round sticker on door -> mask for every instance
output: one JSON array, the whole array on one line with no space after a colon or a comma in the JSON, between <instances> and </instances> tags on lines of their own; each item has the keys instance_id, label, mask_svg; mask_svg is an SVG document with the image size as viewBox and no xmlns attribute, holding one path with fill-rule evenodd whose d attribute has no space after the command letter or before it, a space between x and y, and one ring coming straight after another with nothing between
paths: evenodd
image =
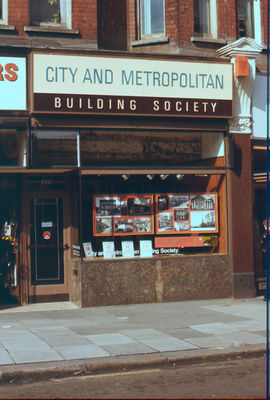
<instances>
[{"instance_id":1,"label":"round sticker on door","mask_svg":"<svg viewBox=\"0 0 270 400\"><path fill-rule=\"evenodd\" d=\"M45 240L49 240L51 237L51 233L48 231L44 231L43 233L43 237Z\"/></svg>"}]
</instances>

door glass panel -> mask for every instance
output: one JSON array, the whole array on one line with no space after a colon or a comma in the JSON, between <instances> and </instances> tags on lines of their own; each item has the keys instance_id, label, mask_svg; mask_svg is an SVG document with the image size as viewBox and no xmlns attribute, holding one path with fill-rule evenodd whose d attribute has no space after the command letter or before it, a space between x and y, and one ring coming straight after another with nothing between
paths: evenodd
<instances>
[{"instance_id":1,"label":"door glass panel","mask_svg":"<svg viewBox=\"0 0 270 400\"><path fill-rule=\"evenodd\" d=\"M62 199L56 198L50 199L34 199L31 203L31 255L32 277L32 284L47 284L63 283L63 210Z\"/></svg>"}]
</instances>

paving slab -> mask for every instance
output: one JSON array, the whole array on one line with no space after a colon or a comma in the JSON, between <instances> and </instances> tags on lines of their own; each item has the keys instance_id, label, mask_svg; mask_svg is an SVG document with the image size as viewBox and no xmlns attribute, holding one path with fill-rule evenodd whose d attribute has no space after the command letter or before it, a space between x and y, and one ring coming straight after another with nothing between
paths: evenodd
<instances>
[{"instance_id":1,"label":"paving slab","mask_svg":"<svg viewBox=\"0 0 270 400\"><path fill-rule=\"evenodd\" d=\"M265 339L261 336L253 333L254 332L245 332L239 331L236 333L229 333L222 336L226 339L232 340L235 346L239 346L249 344L263 344L265 343Z\"/></svg>"},{"instance_id":2,"label":"paving slab","mask_svg":"<svg viewBox=\"0 0 270 400\"><path fill-rule=\"evenodd\" d=\"M198 348L198 346L192 344L182 340L176 338L170 337L169 338L149 339L144 339L140 340L140 342L161 352L169 351L184 350L189 350Z\"/></svg>"},{"instance_id":3,"label":"paving slab","mask_svg":"<svg viewBox=\"0 0 270 400\"><path fill-rule=\"evenodd\" d=\"M54 350L51 349L47 350L41 350L37 351L28 349L30 350L20 351L10 351L9 353L13 360L14 359L15 363L20 364L30 363L45 362L52 361L63 360L63 357Z\"/></svg>"},{"instance_id":4,"label":"paving slab","mask_svg":"<svg viewBox=\"0 0 270 400\"><path fill-rule=\"evenodd\" d=\"M254 332L265 330L266 326L266 322L261 320L259 320L249 319L249 320L233 322L230 323L230 326L238 328L240 330L245 330L249 331Z\"/></svg>"},{"instance_id":5,"label":"paving slab","mask_svg":"<svg viewBox=\"0 0 270 400\"><path fill-rule=\"evenodd\" d=\"M214 336L210 336L212 337L197 337L187 338L186 341L195 345L198 347L205 349L210 349L208 348L217 349L225 349L230 347L234 344L234 340L229 338L227 338L220 336L221 337Z\"/></svg>"},{"instance_id":6,"label":"paving slab","mask_svg":"<svg viewBox=\"0 0 270 400\"><path fill-rule=\"evenodd\" d=\"M9 354L5 349L1 348L0 349L0 361L1 365L3 365L14 364L14 360L11 358Z\"/></svg>"},{"instance_id":7,"label":"paving slab","mask_svg":"<svg viewBox=\"0 0 270 400\"><path fill-rule=\"evenodd\" d=\"M150 339L171 338L173 337L169 335L162 332L158 331L154 329L149 328L147 329L140 329L126 330L122 330L121 332L126 335L139 341Z\"/></svg>"},{"instance_id":8,"label":"paving slab","mask_svg":"<svg viewBox=\"0 0 270 400\"><path fill-rule=\"evenodd\" d=\"M110 345L119 344L134 343L134 340L120 333L109 333L105 334L93 335L88 335L84 337L94 343L102 346L103 345Z\"/></svg>"},{"instance_id":9,"label":"paving slab","mask_svg":"<svg viewBox=\"0 0 270 400\"><path fill-rule=\"evenodd\" d=\"M99 346L92 344L88 343L90 344L78 346L59 346L55 347L55 348L60 355L66 360L79 359L93 358L100 357L107 357L111 355Z\"/></svg>"},{"instance_id":10,"label":"paving slab","mask_svg":"<svg viewBox=\"0 0 270 400\"><path fill-rule=\"evenodd\" d=\"M155 351L153 348L142 344L143 343L138 343L134 341L135 342L129 343L118 344L110 345L103 345L102 348L108 352L111 356L128 355L137 354L141 354L154 353Z\"/></svg>"},{"instance_id":11,"label":"paving slab","mask_svg":"<svg viewBox=\"0 0 270 400\"><path fill-rule=\"evenodd\" d=\"M191 325L190 328L206 333L216 335L232 332L236 332L240 330L240 329L234 326L230 326L229 324L226 324L218 322L216 323L211 323L195 325Z\"/></svg>"}]
</instances>

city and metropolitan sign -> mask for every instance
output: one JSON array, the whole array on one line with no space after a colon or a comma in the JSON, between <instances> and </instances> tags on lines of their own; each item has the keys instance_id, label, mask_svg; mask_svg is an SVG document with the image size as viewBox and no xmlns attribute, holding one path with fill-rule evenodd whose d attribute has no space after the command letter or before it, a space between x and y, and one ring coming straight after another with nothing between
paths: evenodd
<instances>
[{"instance_id":1,"label":"city and metropolitan sign","mask_svg":"<svg viewBox=\"0 0 270 400\"><path fill-rule=\"evenodd\" d=\"M213 117L226 118L232 116L232 95L233 91L232 70L232 64L153 60L132 58L75 56L38 54L33 54L32 58L33 68L33 87L32 112L39 113L47 113L127 115Z\"/></svg>"}]
</instances>

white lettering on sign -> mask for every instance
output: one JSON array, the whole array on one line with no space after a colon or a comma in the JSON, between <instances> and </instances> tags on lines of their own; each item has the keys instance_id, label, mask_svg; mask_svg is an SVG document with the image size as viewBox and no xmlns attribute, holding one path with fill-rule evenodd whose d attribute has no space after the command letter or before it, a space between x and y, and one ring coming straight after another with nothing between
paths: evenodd
<instances>
[{"instance_id":1,"label":"white lettering on sign","mask_svg":"<svg viewBox=\"0 0 270 400\"><path fill-rule=\"evenodd\" d=\"M54 109L63 111L66 109L71 110L81 110L86 111L90 110L95 111L106 111L110 110L127 111L133 111L137 110L137 100L133 99L107 98L75 97L67 96L65 99L58 96L54 96ZM160 100L153 100L152 102L151 111L155 112L180 113L184 113L216 114L217 103L209 101L210 102L187 101L189 100L184 101Z\"/></svg>"}]
</instances>

